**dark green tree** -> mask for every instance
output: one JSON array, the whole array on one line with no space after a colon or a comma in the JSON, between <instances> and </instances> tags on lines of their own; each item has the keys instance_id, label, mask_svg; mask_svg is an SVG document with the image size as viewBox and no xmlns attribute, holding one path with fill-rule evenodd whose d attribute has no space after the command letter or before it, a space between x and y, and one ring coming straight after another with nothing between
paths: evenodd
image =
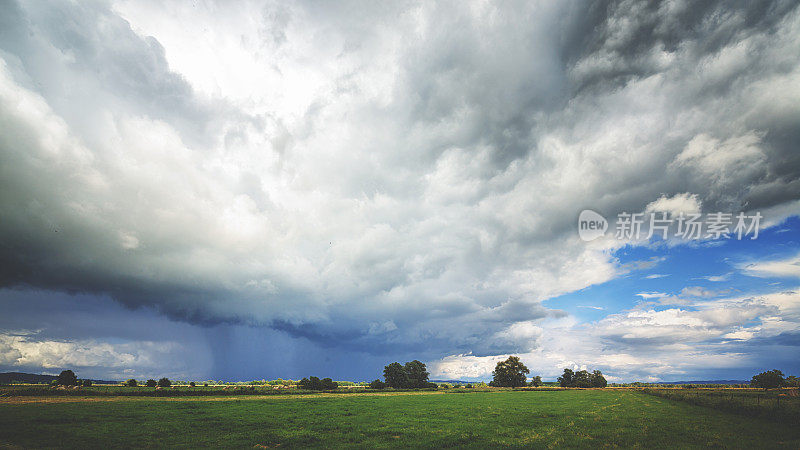
<instances>
[{"instance_id":1,"label":"dark green tree","mask_svg":"<svg viewBox=\"0 0 800 450\"><path fill-rule=\"evenodd\" d=\"M88 379L84 379L86 380L83 380L82 385L85 387L91 387L93 383L92 384L92 380Z\"/></svg>"},{"instance_id":2,"label":"dark green tree","mask_svg":"<svg viewBox=\"0 0 800 450\"><path fill-rule=\"evenodd\" d=\"M125 384L130 387L134 387L138 386L138 384L137 380L133 379L128 379Z\"/></svg>"},{"instance_id":3,"label":"dark green tree","mask_svg":"<svg viewBox=\"0 0 800 450\"><path fill-rule=\"evenodd\" d=\"M495 386L506 387L515 387L524 386L527 378L526 374L530 373L530 371L520 360L518 356L509 356L509 358L504 361L498 362L492 374L493 378L492 384Z\"/></svg>"},{"instance_id":4,"label":"dark green tree","mask_svg":"<svg viewBox=\"0 0 800 450\"><path fill-rule=\"evenodd\" d=\"M384 389L387 385L382 381L378 379L376 379L369 383L369 388L372 389Z\"/></svg>"},{"instance_id":5,"label":"dark green tree","mask_svg":"<svg viewBox=\"0 0 800 450\"><path fill-rule=\"evenodd\" d=\"M605 388L607 385L607 381L600 370L594 370L590 376L590 381L591 387L601 388Z\"/></svg>"},{"instance_id":6,"label":"dark green tree","mask_svg":"<svg viewBox=\"0 0 800 450\"><path fill-rule=\"evenodd\" d=\"M766 371L752 377L750 384L753 387L767 389L774 389L783 386L785 382L783 373L779 370L775 369L775 370Z\"/></svg>"},{"instance_id":7,"label":"dark green tree","mask_svg":"<svg viewBox=\"0 0 800 450\"><path fill-rule=\"evenodd\" d=\"M591 382L589 373L585 370L576 371L573 378L573 386L575 387L586 388L591 387Z\"/></svg>"},{"instance_id":8,"label":"dark green tree","mask_svg":"<svg viewBox=\"0 0 800 450\"><path fill-rule=\"evenodd\" d=\"M407 381L407 385L403 387L412 388L423 388L427 387L429 374L426 369L426 365L418 360L413 360L415 361L408 362L403 366L406 373Z\"/></svg>"},{"instance_id":9,"label":"dark green tree","mask_svg":"<svg viewBox=\"0 0 800 450\"><path fill-rule=\"evenodd\" d=\"M574 373L571 369L565 368L562 376L558 377L557 381L561 387L574 387Z\"/></svg>"},{"instance_id":10,"label":"dark green tree","mask_svg":"<svg viewBox=\"0 0 800 450\"><path fill-rule=\"evenodd\" d=\"M301 389L316 390L334 390L338 388L338 383L334 382L331 378L326 378L320 379L314 376L308 378L304 378L297 384Z\"/></svg>"},{"instance_id":11,"label":"dark green tree","mask_svg":"<svg viewBox=\"0 0 800 450\"><path fill-rule=\"evenodd\" d=\"M384 367L384 377L388 386L396 389L401 388L405 388L408 384L408 375L404 367L397 362L394 362Z\"/></svg>"},{"instance_id":12,"label":"dark green tree","mask_svg":"<svg viewBox=\"0 0 800 450\"><path fill-rule=\"evenodd\" d=\"M532 379L530 383L530 386L534 387L538 387L542 385L542 381L541 376L537 376L539 375L532 377Z\"/></svg>"},{"instance_id":13,"label":"dark green tree","mask_svg":"<svg viewBox=\"0 0 800 450\"><path fill-rule=\"evenodd\" d=\"M146 386L149 387L156 387L157 385L157 384L156 380L152 379L148 379L146 382Z\"/></svg>"},{"instance_id":14,"label":"dark green tree","mask_svg":"<svg viewBox=\"0 0 800 450\"><path fill-rule=\"evenodd\" d=\"M160 379L159 379L157 384L159 388L160 387L169 387L171 386L171 382L168 378L164 377Z\"/></svg>"},{"instance_id":15,"label":"dark green tree","mask_svg":"<svg viewBox=\"0 0 800 450\"><path fill-rule=\"evenodd\" d=\"M73 386L78 384L78 380L76 376L72 370L63 370L56 379L59 385Z\"/></svg>"}]
</instances>

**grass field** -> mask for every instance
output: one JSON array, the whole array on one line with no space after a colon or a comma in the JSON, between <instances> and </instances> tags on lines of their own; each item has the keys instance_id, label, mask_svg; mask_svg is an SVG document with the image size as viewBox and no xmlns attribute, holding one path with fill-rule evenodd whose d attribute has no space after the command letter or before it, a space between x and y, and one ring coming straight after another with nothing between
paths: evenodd
<instances>
[{"instance_id":1,"label":"grass field","mask_svg":"<svg viewBox=\"0 0 800 450\"><path fill-rule=\"evenodd\" d=\"M794 427L741 416L683 402L651 396L632 390L513 391L461 393L422 392L418 393L282 396L166 397L22 397L0 399L0 446L105 448L110 447L329 447L333 446L374 447L412 446L419 447L467 446L472 447L510 446L555 447L671 447L694 448L713 446L736 447L800 447L800 431Z\"/></svg>"}]
</instances>

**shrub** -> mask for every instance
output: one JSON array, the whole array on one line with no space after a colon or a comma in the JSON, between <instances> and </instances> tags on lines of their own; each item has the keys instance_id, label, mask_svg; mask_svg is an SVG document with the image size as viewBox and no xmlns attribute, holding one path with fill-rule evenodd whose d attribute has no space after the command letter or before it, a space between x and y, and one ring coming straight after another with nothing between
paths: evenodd
<instances>
[{"instance_id":1,"label":"shrub","mask_svg":"<svg viewBox=\"0 0 800 450\"><path fill-rule=\"evenodd\" d=\"M88 379L84 379L86 380L83 380L82 385L85 387L91 387L92 385L92 380Z\"/></svg>"},{"instance_id":2,"label":"shrub","mask_svg":"<svg viewBox=\"0 0 800 450\"><path fill-rule=\"evenodd\" d=\"M369 388L374 389L383 389L387 386L385 383L378 379L375 380L369 383Z\"/></svg>"},{"instance_id":3,"label":"shrub","mask_svg":"<svg viewBox=\"0 0 800 450\"><path fill-rule=\"evenodd\" d=\"M152 379L148 379L146 382L146 386L149 387L156 387L157 385L157 384L156 380Z\"/></svg>"},{"instance_id":4,"label":"shrub","mask_svg":"<svg viewBox=\"0 0 800 450\"><path fill-rule=\"evenodd\" d=\"M159 379L157 384L159 388L160 387L169 387L171 386L171 382L168 378L164 377L160 379Z\"/></svg>"},{"instance_id":5,"label":"shrub","mask_svg":"<svg viewBox=\"0 0 800 450\"><path fill-rule=\"evenodd\" d=\"M196 386L195 381L194 383L193 381L189 383L190 388L191 387L195 387Z\"/></svg>"},{"instance_id":6,"label":"shrub","mask_svg":"<svg viewBox=\"0 0 800 450\"><path fill-rule=\"evenodd\" d=\"M137 380L133 379L128 379L125 384L126 386L130 387L134 387L138 386Z\"/></svg>"}]
</instances>

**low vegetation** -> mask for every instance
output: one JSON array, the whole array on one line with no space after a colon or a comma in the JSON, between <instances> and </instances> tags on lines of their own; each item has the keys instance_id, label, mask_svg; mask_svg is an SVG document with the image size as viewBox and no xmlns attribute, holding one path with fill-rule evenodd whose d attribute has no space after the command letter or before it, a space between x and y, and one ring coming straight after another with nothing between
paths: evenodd
<instances>
[{"instance_id":1,"label":"low vegetation","mask_svg":"<svg viewBox=\"0 0 800 450\"><path fill-rule=\"evenodd\" d=\"M185 399L131 398L87 402L76 399L66 402L28 403L0 398L0 433L2 444L27 448L139 448L146 447L285 448L328 448L344 446L366 448L409 447L469 447L473 448L518 447L587 447L702 448L709 447L742 448L800 447L800 430L769 420L746 417L688 403L646 395L635 389L586 390L560 389L525 391L502 388L435 391L363 393L358 395L309 394L289 397L245 397L232 401L208 401L204 398ZM143 389L117 386L118 391Z\"/></svg>"}]
</instances>

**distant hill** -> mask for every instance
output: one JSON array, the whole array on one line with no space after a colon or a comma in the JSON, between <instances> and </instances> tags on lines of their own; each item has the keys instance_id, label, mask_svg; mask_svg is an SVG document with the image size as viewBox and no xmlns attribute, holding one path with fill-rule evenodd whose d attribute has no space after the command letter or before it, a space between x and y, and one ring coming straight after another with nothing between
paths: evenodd
<instances>
[{"instance_id":1,"label":"distant hill","mask_svg":"<svg viewBox=\"0 0 800 450\"><path fill-rule=\"evenodd\" d=\"M0 384L10 384L13 382L37 384L48 384L53 380L57 378L57 376L14 372L8 372L6 373L0 373ZM93 384L117 384L117 381L97 380L91 380Z\"/></svg>"}]
</instances>

